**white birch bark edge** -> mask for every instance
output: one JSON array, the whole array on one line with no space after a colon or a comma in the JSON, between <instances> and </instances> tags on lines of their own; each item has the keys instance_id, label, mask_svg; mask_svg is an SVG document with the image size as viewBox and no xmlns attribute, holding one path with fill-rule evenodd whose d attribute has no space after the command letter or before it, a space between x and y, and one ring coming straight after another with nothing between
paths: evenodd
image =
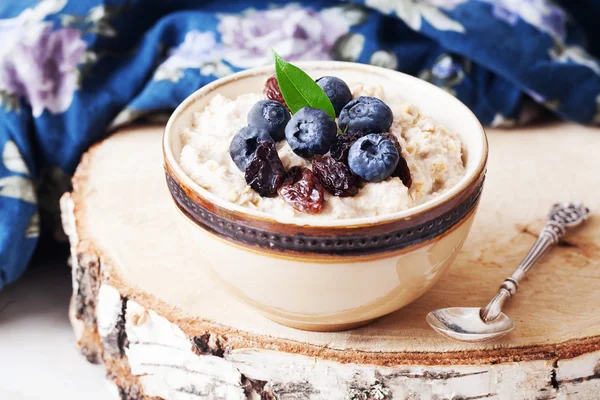
<instances>
[{"instance_id":1,"label":"white birch bark edge","mask_svg":"<svg viewBox=\"0 0 600 400\"><path fill-rule=\"evenodd\" d=\"M201 337L189 337L176 325L154 311L124 297L99 274L99 288L82 288L90 285L85 269L100 262L96 254L88 257L79 253L77 235L72 200L68 194L62 198L63 222L71 241L74 282L74 296L96 296L79 302L94 306L94 323L82 320L72 305L71 316L78 338L82 338L84 330L95 329L102 345L101 361L107 366L109 377L121 383L117 391L122 399L139 399L156 398L168 400L213 399L289 399L326 400L457 399L598 399L600 390L600 350L570 359L542 360L490 365L421 366L417 365L389 367L371 365L345 364L324 359L284 352L249 348L241 349L224 349L217 338L209 332ZM115 362L125 366L131 377L119 380L114 369ZM134 388L123 388L123 381L134 378L131 384Z\"/></svg>"}]
</instances>

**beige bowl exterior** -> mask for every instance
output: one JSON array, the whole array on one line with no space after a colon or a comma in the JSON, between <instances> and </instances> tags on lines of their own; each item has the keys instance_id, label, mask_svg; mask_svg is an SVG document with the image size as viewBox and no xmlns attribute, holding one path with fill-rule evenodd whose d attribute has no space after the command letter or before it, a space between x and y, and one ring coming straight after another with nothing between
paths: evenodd
<instances>
[{"instance_id":1,"label":"beige bowl exterior","mask_svg":"<svg viewBox=\"0 0 600 400\"><path fill-rule=\"evenodd\" d=\"M182 146L179 136L182 128L191 123L191 115L202 108L217 91L229 96L258 91L273 72L270 68L251 70L222 79L200 90L188 98L172 115L166 129L163 144L167 181L182 217L189 221L189 235L197 240L199 265L206 266L214 280L230 294L254 308L272 320L295 328L320 331L332 331L348 329L363 325L379 317L397 310L417 299L436 283L456 257L471 228L483 182L487 157L487 141L481 126L473 114L455 98L427 83L400 73L370 66L333 62L321 63L298 63L308 74L341 76L358 71L365 76L422 89L440 101L439 107L423 111L460 135L467 155L467 175L457 186L432 201L413 209L387 216L307 225L303 220L281 221L267 215L224 202L201 188L185 175L177 163ZM329 240L354 241L349 251L324 251L321 246L330 245ZM283 241L293 239L295 234L302 237L300 248L281 248ZM359 247L371 239L378 244L363 251ZM395 236L404 238L387 247L384 242ZM266 241L256 244L247 237L264 236ZM468 134L457 130L458 126L466 127ZM463 120L463 125L456 125L456 117ZM421 107L422 98L414 104Z\"/></svg>"},{"instance_id":2,"label":"beige bowl exterior","mask_svg":"<svg viewBox=\"0 0 600 400\"><path fill-rule=\"evenodd\" d=\"M377 318L400 309L420 297L440 279L458 254L470 230L475 215L474 211L451 231L436 240L405 252L349 262L308 262L295 258L269 256L262 253L231 244L201 229L190 220L190 234L197 238L199 257L213 279L231 295L254 308L273 321L298 329L317 331L337 331L355 328L367 324Z\"/></svg>"}]
</instances>

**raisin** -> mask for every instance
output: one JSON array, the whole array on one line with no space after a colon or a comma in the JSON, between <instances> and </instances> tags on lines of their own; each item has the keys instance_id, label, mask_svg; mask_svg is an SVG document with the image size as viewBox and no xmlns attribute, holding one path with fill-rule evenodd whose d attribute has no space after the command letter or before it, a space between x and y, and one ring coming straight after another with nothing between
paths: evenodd
<instances>
[{"instance_id":1,"label":"raisin","mask_svg":"<svg viewBox=\"0 0 600 400\"><path fill-rule=\"evenodd\" d=\"M289 110L281 92L276 76L274 75L267 79L263 92L266 98L272 100L282 103Z\"/></svg>"},{"instance_id":2,"label":"raisin","mask_svg":"<svg viewBox=\"0 0 600 400\"><path fill-rule=\"evenodd\" d=\"M387 133L383 135L391 141L395 146L400 156L397 167L394 171L391 176L394 177L399 177L403 183L407 188L410 188L412 184L412 179L409 167L401 152L402 149L397 138L393 133Z\"/></svg>"},{"instance_id":3,"label":"raisin","mask_svg":"<svg viewBox=\"0 0 600 400\"><path fill-rule=\"evenodd\" d=\"M346 164L329 156L316 156L312 162L313 173L326 190L333 195L343 197L350 197L357 194L360 186L360 179L352 173Z\"/></svg>"},{"instance_id":4,"label":"raisin","mask_svg":"<svg viewBox=\"0 0 600 400\"><path fill-rule=\"evenodd\" d=\"M265 141L258 144L254 155L251 161L246 168L245 177L247 184L264 197L269 197L274 196L284 180L285 172L283 165L278 155L274 142L269 142Z\"/></svg>"},{"instance_id":5,"label":"raisin","mask_svg":"<svg viewBox=\"0 0 600 400\"><path fill-rule=\"evenodd\" d=\"M280 196L291 206L298 211L313 214L317 214L321 212L325 203L323 188L313 174L311 170L305 167L293 166L286 174L285 180L279 191Z\"/></svg>"},{"instance_id":6,"label":"raisin","mask_svg":"<svg viewBox=\"0 0 600 400\"><path fill-rule=\"evenodd\" d=\"M404 185L408 188L410 188L412 184L412 179L409 167L406 160L400 155L399 161L397 166L395 170L391 176L396 176L400 178Z\"/></svg>"},{"instance_id":7,"label":"raisin","mask_svg":"<svg viewBox=\"0 0 600 400\"><path fill-rule=\"evenodd\" d=\"M352 134L346 133L338 134L335 140L330 149L330 154L333 159L346 163L347 163L349 148L360 138L365 135L361 132L357 132Z\"/></svg>"}]
</instances>

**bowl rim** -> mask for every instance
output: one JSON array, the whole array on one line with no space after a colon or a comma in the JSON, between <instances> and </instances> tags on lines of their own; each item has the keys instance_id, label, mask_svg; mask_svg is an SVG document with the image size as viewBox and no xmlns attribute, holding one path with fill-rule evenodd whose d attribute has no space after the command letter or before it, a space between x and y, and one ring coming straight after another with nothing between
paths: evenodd
<instances>
[{"instance_id":1,"label":"bowl rim","mask_svg":"<svg viewBox=\"0 0 600 400\"><path fill-rule=\"evenodd\" d=\"M200 186L187 175L176 160L171 145L172 136L181 132L174 132L173 126L178 118L191 106L197 101L215 90L231 82L260 75L269 76L274 73L274 66L269 66L247 69L216 80L202 87L191 94L175 109L169 118L165 127L162 140L163 159L168 168L176 177L182 183L206 201L229 211L253 217L267 222L290 225L313 227L329 227L333 228L369 226L401 220L407 220L429 212L452 200L473 186L485 172L488 157L489 145L485 131L479 120L467 106L451 94L428 82L398 71L366 64L338 61L299 61L294 64L307 70L331 69L362 70L366 72L377 73L391 79L398 75L434 89L443 101L453 102L465 110L465 115L475 120L477 127L482 139L481 155L477 162L477 166L469 173L465 174L457 184L442 194L419 205L397 212L376 216L341 219L314 219L273 215L263 211L253 210L233 203L221 198Z\"/></svg>"}]
</instances>

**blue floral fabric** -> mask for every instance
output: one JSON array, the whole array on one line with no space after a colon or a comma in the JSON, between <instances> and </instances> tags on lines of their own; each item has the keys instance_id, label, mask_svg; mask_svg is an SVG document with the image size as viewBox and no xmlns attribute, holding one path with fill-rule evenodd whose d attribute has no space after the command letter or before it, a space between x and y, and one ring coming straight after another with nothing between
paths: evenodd
<instances>
[{"instance_id":1,"label":"blue floral fabric","mask_svg":"<svg viewBox=\"0 0 600 400\"><path fill-rule=\"evenodd\" d=\"M278 2L221 0L217 1L176 0L164 1L140 0L5 0L0 3L0 288L16 279L23 273L40 237L40 215L57 215L57 198L84 151L111 130L136 120L171 110L189 94L209 82L233 72L271 63L268 48L273 47L287 60L334 59L368 63L403 71L434 83L460 98L485 124L509 126L527 120L536 104L565 119L585 123L600 123L600 42L587 42L597 34L600 11L600 1L555 3L548 0L377 0Z\"/></svg>"}]
</instances>

